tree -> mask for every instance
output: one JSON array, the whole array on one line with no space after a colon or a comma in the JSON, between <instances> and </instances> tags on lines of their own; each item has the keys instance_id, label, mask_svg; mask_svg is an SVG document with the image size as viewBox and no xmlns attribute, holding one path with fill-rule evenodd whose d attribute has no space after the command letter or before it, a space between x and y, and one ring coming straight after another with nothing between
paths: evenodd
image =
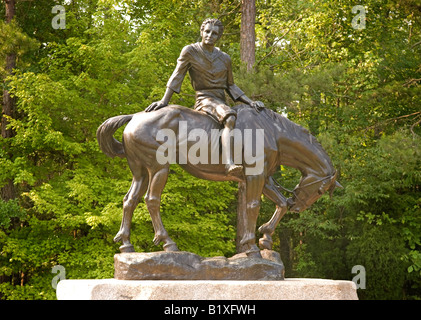
<instances>
[{"instance_id":1,"label":"tree","mask_svg":"<svg viewBox=\"0 0 421 320\"><path fill-rule=\"evenodd\" d=\"M255 61L255 27L256 9L255 0L242 0L241 19L241 38L240 42L241 54L241 58L242 62L246 65L247 71L252 71Z\"/></svg>"}]
</instances>

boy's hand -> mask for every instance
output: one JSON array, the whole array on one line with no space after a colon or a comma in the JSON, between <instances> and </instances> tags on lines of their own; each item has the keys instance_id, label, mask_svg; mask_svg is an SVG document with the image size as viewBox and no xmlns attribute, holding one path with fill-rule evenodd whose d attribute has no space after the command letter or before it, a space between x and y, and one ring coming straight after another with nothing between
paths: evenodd
<instances>
[{"instance_id":1,"label":"boy's hand","mask_svg":"<svg viewBox=\"0 0 421 320\"><path fill-rule=\"evenodd\" d=\"M145 112L148 112L158 110L162 108L167 106L169 104L165 102L161 100L161 101L154 102L145 109Z\"/></svg>"},{"instance_id":2,"label":"boy's hand","mask_svg":"<svg viewBox=\"0 0 421 320\"><path fill-rule=\"evenodd\" d=\"M254 108L257 112L259 112L266 107L264 106L263 102L259 101L252 101L250 104L250 106Z\"/></svg>"}]
</instances>

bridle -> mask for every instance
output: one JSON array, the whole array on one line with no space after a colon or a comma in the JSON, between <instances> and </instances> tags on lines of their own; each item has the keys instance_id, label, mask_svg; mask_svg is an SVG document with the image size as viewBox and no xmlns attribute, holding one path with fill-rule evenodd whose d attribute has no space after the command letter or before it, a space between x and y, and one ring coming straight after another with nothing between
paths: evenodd
<instances>
[{"instance_id":1,"label":"bridle","mask_svg":"<svg viewBox=\"0 0 421 320\"><path fill-rule=\"evenodd\" d=\"M320 178L314 181L308 183L302 186L297 187L293 190L290 190L285 188L279 184L279 182L274 179L276 186L281 189L293 195L292 199L293 203L289 204L288 207L289 209L297 204L300 206L303 206L303 208L307 208L309 206L306 201L302 199L308 199L310 196L310 194L306 192L306 188L315 184L320 183L326 180L331 180L336 177L337 172L335 170L335 173L326 177ZM300 197L295 193L299 189L304 195L304 197ZM320 186L317 194L321 195L324 193ZM323 182L322 186L325 184Z\"/></svg>"}]
</instances>

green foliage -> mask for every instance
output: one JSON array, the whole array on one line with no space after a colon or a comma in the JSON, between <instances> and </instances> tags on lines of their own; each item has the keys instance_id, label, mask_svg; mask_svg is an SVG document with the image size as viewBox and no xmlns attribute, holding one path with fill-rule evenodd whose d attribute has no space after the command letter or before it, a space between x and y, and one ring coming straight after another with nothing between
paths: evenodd
<instances>
[{"instance_id":1,"label":"green foliage","mask_svg":"<svg viewBox=\"0 0 421 320\"><path fill-rule=\"evenodd\" d=\"M307 127L326 149L338 171L343 190L336 190L332 199L325 195L301 215L287 213L273 236L275 250L281 252L288 277L315 277L352 280L353 265L364 265L367 273L367 288L358 291L361 299L419 299L421 295L421 138L419 102L421 93L421 13L415 1L365 1L367 22L365 30L352 29L354 1L316 1L269 0L257 4L256 31L256 65L253 74L241 69L239 49L241 2L232 0L193 1L181 0L128 1L124 0L76 1L66 4L66 30L51 29L51 8L58 3L53 0L39 0L35 7L31 1L17 1L15 21L10 26L0 21L0 76L16 100L16 114L8 120L16 136L0 141L0 187L12 180L19 196L16 200L0 203L0 299L54 299L51 268L59 264L66 268L66 278L109 278L113 276L113 256L119 249L112 239L121 222L122 200L131 183L130 171L124 159L108 159L98 148L95 132L100 123L112 116L138 112L162 96L181 49L187 44L198 41L200 24L207 17L219 17L225 25L225 34L218 45L232 57L237 84L253 99L262 100L268 108L285 113L292 120ZM236 185L198 180L174 165L163 194L161 206L163 223L180 248L205 256L233 255L235 251ZM133 214L132 241L137 251L163 250L152 243L153 227L146 206L142 201ZM274 176L286 188L293 189L300 177L300 173L285 166ZM180 94L173 97L172 103L190 106L194 105L194 93L187 78ZM17 53L15 76L5 79L4 65L6 54ZM258 223L262 224L270 219L276 206L264 198ZM115 136L121 138L121 129Z\"/></svg>"},{"instance_id":2,"label":"green foliage","mask_svg":"<svg viewBox=\"0 0 421 320\"><path fill-rule=\"evenodd\" d=\"M25 217L25 212L19 205L18 201L16 200L10 200L6 202L2 200L0 202L0 227L7 229L11 226L13 220L20 219Z\"/></svg>"}]
</instances>

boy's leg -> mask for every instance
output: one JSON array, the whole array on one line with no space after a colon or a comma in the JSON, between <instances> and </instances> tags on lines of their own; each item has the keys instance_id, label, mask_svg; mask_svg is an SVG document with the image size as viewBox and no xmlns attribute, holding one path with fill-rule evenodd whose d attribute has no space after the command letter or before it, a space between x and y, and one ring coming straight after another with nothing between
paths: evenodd
<instances>
[{"instance_id":1,"label":"boy's leg","mask_svg":"<svg viewBox=\"0 0 421 320\"><path fill-rule=\"evenodd\" d=\"M230 140L232 138L229 131L234 130L236 117L232 115L225 119L223 131L221 135L221 139L222 147L225 151L226 159L224 159L226 163L226 174L234 176L241 176L243 168L243 166L235 164L233 160L233 155L231 146L233 146Z\"/></svg>"},{"instance_id":2,"label":"boy's leg","mask_svg":"<svg viewBox=\"0 0 421 320\"><path fill-rule=\"evenodd\" d=\"M214 98L206 98L196 102L195 108L212 116L216 120L220 123L224 125L224 128L221 135L221 140L222 148L226 151L222 153L226 155L226 158L222 160L226 162L226 174L228 175L242 177L243 166L235 164L233 160L232 144L230 140L232 138L230 135L230 131L234 129L237 115L236 111L232 109L222 101L218 99Z\"/></svg>"}]
</instances>

